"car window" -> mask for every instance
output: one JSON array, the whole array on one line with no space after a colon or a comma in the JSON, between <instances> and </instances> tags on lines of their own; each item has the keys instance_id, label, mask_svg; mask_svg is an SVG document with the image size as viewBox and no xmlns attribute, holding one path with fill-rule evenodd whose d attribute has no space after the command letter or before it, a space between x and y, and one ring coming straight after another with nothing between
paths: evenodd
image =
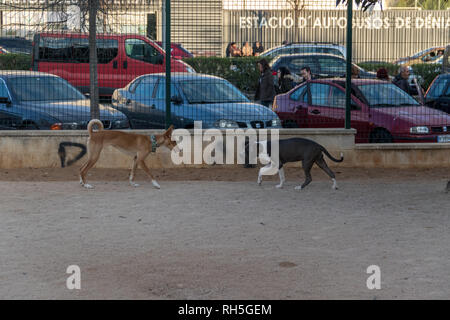
<instances>
[{"instance_id":1,"label":"car window","mask_svg":"<svg viewBox=\"0 0 450 320\"><path fill-rule=\"evenodd\" d=\"M216 79L196 79L192 80L185 80L180 83L181 89L190 104L205 103L230 103L249 102L248 98L243 94L234 86L226 80Z\"/></svg>"},{"instance_id":2,"label":"car window","mask_svg":"<svg viewBox=\"0 0 450 320\"><path fill-rule=\"evenodd\" d=\"M158 82L156 94L155 99L165 99L166 88L166 84L164 80L162 80ZM173 82L171 82L171 95L172 97L178 95L179 97L179 93L177 88Z\"/></svg>"},{"instance_id":3,"label":"car window","mask_svg":"<svg viewBox=\"0 0 450 320\"><path fill-rule=\"evenodd\" d=\"M148 43L140 39L125 39L125 45L126 55L131 58L142 61L152 63L161 63L157 60L163 57L162 56L157 49L152 46Z\"/></svg>"},{"instance_id":4,"label":"car window","mask_svg":"<svg viewBox=\"0 0 450 320\"><path fill-rule=\"evenodd\" d=\"M446 92L442 94L444 95L442 96L449 97L450 97L450 85L448 85L447 88ZM447 83L449 82L448 80Z\"/></svg>"},{"instance_id":5,"label":"car window","mask_svg":"<svg viewBox=\"0 0 450 320\"><path fill-rule=\"evenodd\" d=\"M0 80L0 97L5 98L9 98L9 96L7 88L3 80Z\"/></svg>"},{"instance_id":6,"label":"car window","mask_svg":"<svg viewBox=\"0 0 450 320\"><path fill-rule=\"evenodd\" d=\"M319 68L316 61L314 57L297 57L299 58L294 58L290 59L288 63L289 63L288 68L292 71L298 74L300 74L300 70L304 67L306 66L310 67L311 71L313 75L318 73L319 72Z\"/></svg>"},{"instance_id":7,"label":"car window","mask_svg":"<svg viewBox=\"0 0 450 320\"><path fill-rule=\"evenodd\" d=\"M409 95L404 91L395 85L390 83L376 83L372 84L366 84L358 85L358 89L360 90L371 107L377 107L381 108L396 107L404 105L412 106L410 105L418 106L419 104L414 98Z\"/></svg>"},{"instance_id":8,"label":"car window","mask_svg":"<svg viewBox=\"0 0 450 320\"><path fill-rule=\"evenodd\" d=\"M436 98L442 95L445 88L447 84L450 80L449 80L441 77L436 79L427 96L427 98Z\"/></svg>"},{"instance_id":9,"label":"car window","mask_svg":"<svg viewBox=\"0 0 450 320\"><path fill-rule=\"evenodd\" d=\"M137 84L137 86L135 89L135 94L136 100L144 101L146 100L150 100L153 96L154 90L156 83L156 79L154 78L145 78Z\"/></svg>"},{"instance_id":10,"label":"car window","mask_svg":"<svg viewBox=\"0 0 450 320\"><path fill-rule=\"evenodd\" d=\"M89 63L89 42L87 38L44 37L41 36L39 46L39 60L46 61L64 62L71 63L69 62ZM118 40L112 39L97 39L96 46L97 44L97 53L98 63L103 64L107 64L117 57L118 51Z\"/></svg>"},{"instance_id":11,"label":"car window","mask_svg":"<svg viewBox=\"0 0 450 320\"><path fill-rule=\"evenodd\" d=\"M345 92L336 87L332 86L331 85L331 90L329 100L327 105L331 107L340 108L345 108L345 100L346 102Z\"/></svg>"},{"instance_id":12,"label":"car window","mask_svg":"<svg viewBox=\"0 0 450 320\"><path fill-rule=\"evenodd\" d=\"M84 95L66 81L58 77L48 76L16 76L8 79L8 85L11 91L19 101L54 101L77 100L85 100L86 98Z\"/></svg>"},{"instance_id":13,"label":"car window","mask_svg":"<svg viewBox=\"0 0 450 320\"><path fill-rule=\"evenodd\" d=\"M345 60L343 60L331 57L318 57L318 61L320 66L320 73L323 74L344 75L346 74L346 69Z\"/></svg>"},{"instance_id":14,"label":"car window","mask_svg":"<svg viewBox=\"0 0 450 320\"><path fill-rule=\"evenodd\" d=\"M306 94L304 97L303 95L305 91L307 86L305 85L303 86L302 86L297 89L290 95L290 99L296 101L301 101L299 100L303 97L305 100L306 98Z\"/></svg>"},{"instance_id":15,"label":"car window","mask_svg":"<svg viewBox=\"0 0 450 320\"><path fill-rule=\"evenodd\" d=\"M330 91L330 86L325 84L317 83L311 83L310 86L311 99L312 105L323 106L327 106L328 104L329 97Z\"/></svg>"}]
</instances>

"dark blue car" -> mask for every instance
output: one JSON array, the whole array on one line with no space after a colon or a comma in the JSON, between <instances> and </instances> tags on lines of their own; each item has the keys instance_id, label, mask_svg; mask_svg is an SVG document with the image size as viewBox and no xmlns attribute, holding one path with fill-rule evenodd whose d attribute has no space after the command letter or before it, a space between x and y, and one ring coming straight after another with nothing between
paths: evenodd
<instances>
[{"instance_id":1,"label":"dark blue car","mask_svg":"<svg viewBox=\"0 0 450 320\"><path fill-rule=\"evenodd\" d=\"M10 128L19 129L51 129L55 130L68 129L85 129L90 118L90 101L84 95L62 78L44 73L29 71L0 71L0 129ZM122 129L129 128L129 122L125 115L113 108L105 106L100 106L100 119L104 124L106 129Z\"/></svg>"},{"instance_id":2,"label":"dark blue car","mask_svg":"<svg viewBox=\"0 0 450 320\"><path fill-rule=\"evenodd\" d=\"M271 110L259 104L253 103L233 85L228 81L218 77L209 75L188 73L173 73L171 79L171 106L172 122L176 128L192 128L195 121L202 121L202 128L281 128L280 121L277 115ZM165 128L166 107L165 102L166 87L165 74L145 74L135 79L124 88L115 90L112 97L112 105L125 114L129 118L132 128L138 129L151 128Z\"/></svg>"}]
</instances>

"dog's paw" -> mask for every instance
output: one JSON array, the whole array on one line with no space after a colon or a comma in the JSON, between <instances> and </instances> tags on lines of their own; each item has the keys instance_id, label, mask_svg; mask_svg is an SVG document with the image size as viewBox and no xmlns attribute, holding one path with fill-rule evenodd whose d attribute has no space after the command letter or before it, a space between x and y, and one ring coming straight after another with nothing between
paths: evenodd
<instances>
[{"instance_id":1,"label":"dog's paw","mask_svg":"<svg viewBox=\"0 0 450 320\"><path fill-rule=\"evenodd\" d=\"M88 184L83 184L83 187L87 189L93 189L94 187L92 185Z\"/></svg>"},{"instance_id":2,"label":"dog's paw","mask_svg":"<svg viewBox=\"0 0 450 320\"><path fill-rule=\"evenodd\" d=\"M302 186L300 184L299 186L295 186L295 188L293 189L298 190L302 190Z\"/></svg>"},{"instance_id":3,"label":"dog's paw","mask_svg":"<svg viewBox=\"0 0 450 320\"><path fill-rule=\"evenodd\" d=\"M277 186L276 184L276 188L281 189L283 188L283 185L282 184L278 184Z\"/></svg>"},{"instance_id":4,"label":"dog's paw","mask_svg":"<svg viewBox=\"0 0 450 320\"><path fill-rule=\"evenodd\" d=\"M130 185L133 187L139 187L140 185L136 183L132 182L130 182Z\"/></svg>"},{"instance_id":5,"label":"dog's paw","mask_svg":"<svg viewBox=\"0 0 450 320\"><path fill-rule=\"evenodd\" d=\"M257 180L257 184L260 185L262 184L262 178L260 175Z\"/></svg>"},{"instance_id":6,"label":"dog's paw","mask_svg":"<svg viewBox=\"0 0 450 320\"><path fill-rule=\"evenodd\" d=\"M152 180L152 183L155 188L160 189L161 189L161 188L157 181L156 180Z\"/></svg>"}]
</instances>

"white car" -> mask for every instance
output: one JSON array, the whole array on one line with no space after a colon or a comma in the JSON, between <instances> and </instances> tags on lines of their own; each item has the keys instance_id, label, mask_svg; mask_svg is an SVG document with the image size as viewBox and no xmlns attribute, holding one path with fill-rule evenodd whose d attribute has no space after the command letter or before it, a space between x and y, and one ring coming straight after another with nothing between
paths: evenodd
<instances>
[{"instance_id":1,"label":"white car","mask_svg":"<svg viewBox=\"0 0 450 320\"><path fill-rule=\"evenodd\" d=\"M324 53L337 55L346 58L346 50L345 46L340 45L331 43L309 42L304 43L292 43L271 48L263 52L261 55L269 58L273 59L281 55L291 54L306 53Z\"/></svg>"}]
</instances>

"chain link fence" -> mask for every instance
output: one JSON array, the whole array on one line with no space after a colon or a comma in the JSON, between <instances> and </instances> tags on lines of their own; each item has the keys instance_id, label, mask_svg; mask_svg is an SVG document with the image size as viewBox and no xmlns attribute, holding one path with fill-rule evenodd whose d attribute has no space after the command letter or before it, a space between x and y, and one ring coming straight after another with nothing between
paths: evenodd
<instances>
[{"instance_id":1,"label":"chain link fence","mask_svg":"<svg viewBox=\"0 0 450 320\"><path fill-rule=\"evenodd\" d=\"M291 1L287 0L178 0L170 1L171 9L170 25L171 51L170 104L167 100L165 37L165 0L2 0L0 6L0 129L30 129L84 129L92 117L91 100L96 100L96 94L91 94L90 62L93 57L97 60L97 85L100 103L96 114L108 129L136 129L165 128L168 122L166 108L170 105L170 122L177 128L192 128L195 121L202 121L203 128L343 128L345 121L347 7L332 0ZM450 77L448 71L450 48L450 10L414 10L389 7L377 4L366 12L354 6L352 21L351 127L357 129L356 142L450 142ZM89 42L89 4L97 2L95 56Z\"/></svg>"}]
</instances>

